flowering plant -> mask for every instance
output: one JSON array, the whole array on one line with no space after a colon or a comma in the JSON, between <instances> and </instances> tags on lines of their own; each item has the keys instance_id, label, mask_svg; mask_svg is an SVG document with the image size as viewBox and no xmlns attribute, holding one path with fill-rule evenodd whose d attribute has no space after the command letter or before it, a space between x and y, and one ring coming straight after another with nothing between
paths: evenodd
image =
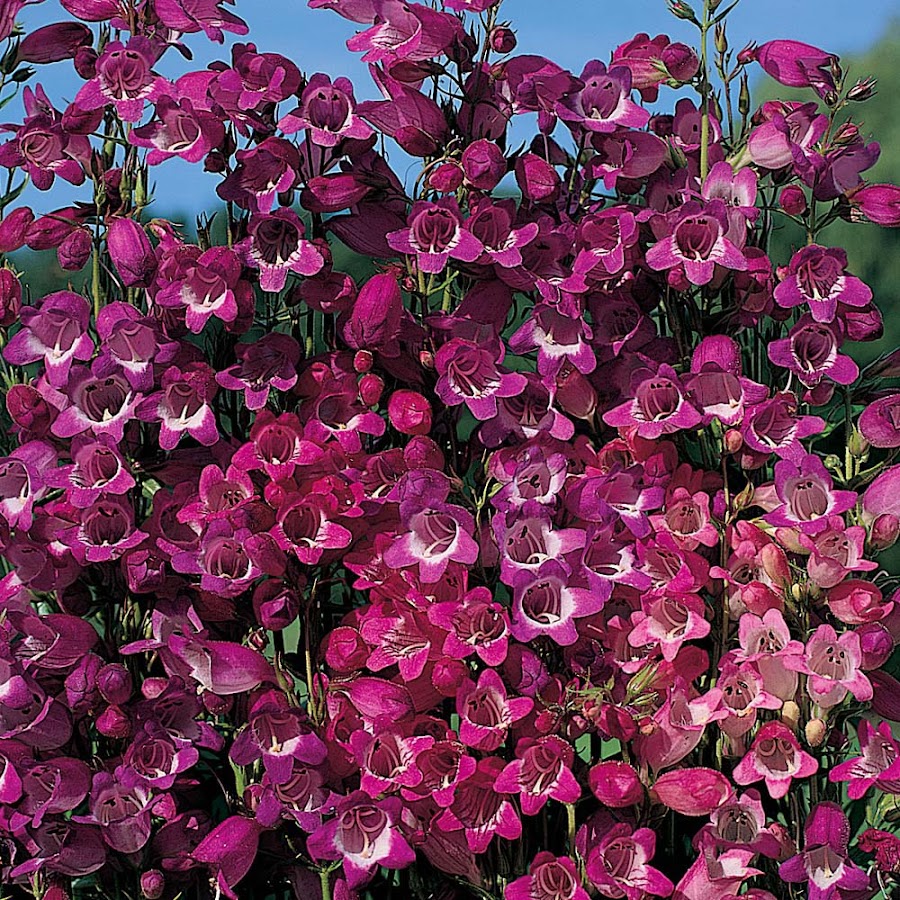
<instances>
[{"instance_id":1,"label":"flowering plant","mask_svg":"<svg viewBox=\"0 0 900 900\"><path fill-rule=\"evenodd\" d=\"M720 0L671 0L671 12L697 28L699 49L644 33L573 74L540 55L521 55L497 0L309 0L359 26L347 47L363 55L381 99L360 100L352 83L238 41L227 60L169 79L164 66L199 34L216 43L249 30L224 0L59 0L70 18L25 35L14 22L28 0L0 0L0 90L16 91L49 62L70 65L78 84L67 107L36 83L23 88L24 120L4 127L0 299L6 425L0 471L0 878L4 898L193 898L576 900L643 897L855 900L889 895L900 870L900 681L900 592L877 558L900 534L900 369L895 352L861 369L853 345L880 337L884 323L871 291L827 233L836 219L900 226L900 188L864 180L880 151L846 115L874 86L847 80L837 57L795 40L731 49ZM148 212L153 173L175 157L204 168L224 205L219 229L201 217L196 235ZM35 297L14 253L23 247L55 250L72 283ZM47 192L59 178L85 191L82 201L47 212L17 204L25 185ZM751 103L753 66L806 98ZM783 253L771 235L787 219L804 230L804 243ZM537 127L518 147L520 120ZM655 111L672 92L675 113Z\"/></svg>"}]
</instances>

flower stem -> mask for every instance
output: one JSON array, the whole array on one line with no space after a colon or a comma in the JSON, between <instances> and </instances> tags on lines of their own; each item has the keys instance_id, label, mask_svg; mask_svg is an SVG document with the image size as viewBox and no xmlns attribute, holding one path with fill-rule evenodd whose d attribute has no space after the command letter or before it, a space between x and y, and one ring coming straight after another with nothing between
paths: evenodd
<instances>
[{"instance_id":1,"label":"flower stem","mask_svg":"<svg viewBox=\"0 0 900 900\"><path fill-rule=\"evenodd\" d=\"M330 880L330 870L324 869L319 872L321 885L322 896L322 900L332 900L332 894Z\"/></svg>"},{"instance_id":2,"label":"flower stem","mask_svg":"<svg viewBox=\"0 0 900 900\"><path fill-rule=\"evenodd\" d=\"M709 95L710 91L708 57L708 33L711 25L710 12L711 0L704 0L702 21L700 25L701 49L701 65L700 70L702 81L700 87L702 99L701 104L700 172L701 183L705 181L709 170L709 142L710 132L709 109Z\"/></svg>"}]
</instances>

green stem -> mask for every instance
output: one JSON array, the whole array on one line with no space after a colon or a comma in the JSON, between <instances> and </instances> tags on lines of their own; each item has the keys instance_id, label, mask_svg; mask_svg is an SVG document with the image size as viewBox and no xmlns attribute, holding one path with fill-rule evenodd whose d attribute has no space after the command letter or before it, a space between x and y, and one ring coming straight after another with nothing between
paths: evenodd
<instances>
[{"instance_id":1,"label":"green stem","mask_svg":"<svg viewBox=\"0 0 900 900\"><path fill-rule=\"evenodd\" d=\"M95 239L92 257L92 288L93 310L95 323L99 315L102 304L101 273L100 246L99 233Z\"/></svg>"},{"instance_id":2,"label":"green stem","mask_svg":"<svg viewBox=\"0 0 900 900\"><path fill-rule=\"evenodd\" d=\"M709 169L709 143L710 131L709 108L709 94L710 90L708 60L708 33L711 25L710 14L710 0L704 0L703 9L703 18L700 26L701 46L701 64L700 71L702 80L701 87L702 102L701 107L700 175L701 183L705 182Z\"/></svg>"},{"instance_id":3,"label":"green stem","mask_svg":"<svg viewBox=\"0 0 900 900\"><path fill-rule=\"evenodd\" d=\"M330 878L330 870L320 870L320 876L322 895L322 900L332 900L332 896Z\"/></svg>"}]
</instances>

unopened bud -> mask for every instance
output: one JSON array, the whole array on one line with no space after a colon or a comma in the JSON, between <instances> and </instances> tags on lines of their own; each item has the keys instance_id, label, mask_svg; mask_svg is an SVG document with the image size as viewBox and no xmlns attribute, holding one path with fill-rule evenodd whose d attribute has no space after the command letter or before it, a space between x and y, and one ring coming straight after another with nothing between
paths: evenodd
<instances>
[{"instance_id":1,"label":"unopened bud","mask_svg":"<svg viewBox=\"0 0 900 900\"><path fill-rule=\"evenodd\" d=\"M741 432L736 429L730 429L724 433L723 441L726 452L732 454L738 453L743 445L743 438Z\"/></svg>"},{"instance_id":2,"label":"unopened bud","mask_svg":"<svg viewBox=\"0 0 900 900\"><path fill-rule=\"evenodd\" d=\"M841 459L834 454L827 454L823 461L826 468L843 474L843 463Z\"/></svg>"},{"instance_id":3,"label":"unopened bud","mask_svg":"<svg viewBox=\"0 0 900 900\"><path fill-rule=\"evenodd\" d=\"M836 91L830 90L824 95L823 99L828 107L834 107L838 104L839 100L839 96Z\"/></svg>"},{"instance_id":4,"label":"unopened bud","mask_svg":"<svg viewBox=\"0 0 900 900\"><path fill-rule=\"evenodd\" d=\"M152 869L142 873L140 880L141 893L146 900L159 900L162 896L165 890L165 877L162 871L158 869Z\"/></svg>"},{"instance_id":5,"label":"unopened bud","mask_svg":"<svg viewBox=\"0 0 900 900\"><path fill-rule=\"evenodd\" d=\"M373 365L374 359L373 354L367 350L359 350L354 354L353 366L355 371L359 374L364 374L370 371Z\"/></svg>"},{"instance_id":6,"label":"unopened bud","mask_svg":"<svg viewBox=\"0 0 900 900\"><path fill-rule=\"evenodd\" d=\"M880 551L888 548L894 545L900 535L900 519L894 514L887 513L878 516L871 525L870 544L873 550Z\"/></svg>"},{"instance_id":7,"label":"unopened bud","mask_svg":"<svg viewBox=\"0 0 900 900\"><path fill-rule=\"evenodd\" d=\"M749 80L745 71L741 76L739 97L738 100L738 110L742 116L749 115L751 108L751 97L749 87Z\"/></svg>"},{"instance_id":8,"label":"unopened bud","mask_svg":"<svg viewBox=\"0 0 900 900\"><path fill-rule=\"evenodd\" d=\"M669 11L677 18L693 22L697 21L695 13L689 5L683 0L669 0Z\"/></svg>"},{"instance_id":9,"label":"unopened bud","mask_svg":"<svg viewBox=\"0 0 900 900\"><path fill-rule=\"evenodd\" d=\"M114 706L109 706L96 719L97 730L106 737L117 739L123 739L131 735L131 724L128 716L121 708Z\"/></svg>"},{"instance_id":10,"label":"unopened bud","mask_svg":"<svg viewBox=\"0 0 900 900\"><path fill-rule=\"evenodd\" d=\"M807 212L808 206L804 191L797 185L789 185L783 188L779 196L779 202L782 208L788 215L797 216L802 216Z\"/></svg>"},{"instance_id":11,"label":"unopened bud","mask_svg":"<svg viewBox=\"0 0 900 900\"><path fill-rule=\"evenodd\" d=\"M832 140L832 144L844 146L857 142L860 137L859 127L853 123L848 121L842 124L836 131Z\"/></svg>"},{"instance_id":12,"label":"unopened bud","mask_svg":"<svg viewBox=\"0 0 900 900\"><path fill-rule=\"evenodd\" d=\"M723 54L728 50L728 45L724 23L719 23L715 25L714 36L716 50L721 54Z\"/></svg>"},{"instance_id":13,"label":"unopened bud","mask_svg":"<svg viewBox=\"0 0 900 900\"><path fill-rule=\"evenodd\" d=\"M781 714L781 722L793 731L796 731L799 722L800 712L799 706L795 701L789 700L783 703Z\"/></svg>"},{"instance_id":14,"label":"unopened bud","mask_svg":"<svg viewBox=\"0 0 900 900\"><path fill-rule=\"evenodd\" d=\"M851 455L856 459L863 459L868 455L869 443L857 428L854 427L848 442L848 449Z\"/></svg>"},{"instance_id":15,"label":"unopened bud","mask_svg":"<svg viewBox=\"0 0 900 900\"><path fill-rule=\"evenodd\" d=\"M806 723L805 728L805 734L807 742L811 747L818 747L823 744L827 734L827 727L825 722L819 718L813 718Z\"/></svg>"},{"instance_id":16,"label":"unopened bud","mask_svg":"<svg viewBox=\"0 0 900 900\"><path fill-rule=\"evenodd\" d=\"M876 80L869 77L860 80L848 91L847 98L852 101L857 102L862 102L871 99L877 92L875 89Z\"/></svg>"},{"instance_id":17,"label":"unopened bud","mask_svg":"<svg viewBox=\"0 0 900 900\"><path fill-rule=\"evenodd\" d=\"M509 28L505 26L497 26L492 31L490 35L490 46L493 51L500 54L507 54L513 51L517 44L517 40L513 31Z\"/></svg>"},{"instance_id":18,"label":"unopened bud","mask_svg":"<svg viewBox=\"0 0 900 900\"><path fill-rule=\"evenodd\" d=\"M427 369L434 369L435 365L433 354L427 350L421 350L419 356L420 365Z\"/></svg>"},{"instance_id":19,"label":"unopened bud","mask_svg":"<svg viewBox=\"0 0 900 900\"><path fill-rule=\"evenodd\" d=\"M385 385L383 379L376 374L370 372L365 374L360 378L359 385L359 395L364 405L371 408L377 405L383 393Z\"/></svg>"}]
</instances>

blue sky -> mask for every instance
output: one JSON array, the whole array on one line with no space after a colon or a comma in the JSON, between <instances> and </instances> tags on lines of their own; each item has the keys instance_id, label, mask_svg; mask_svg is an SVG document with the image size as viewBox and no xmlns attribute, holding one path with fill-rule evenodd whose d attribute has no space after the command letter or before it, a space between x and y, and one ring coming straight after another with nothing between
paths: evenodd
<instances>
[{"instance_id":1,"label":"blue sky","mask_svg":"<svg viewBox=\"0 0 900 900\"><path fill-rule=\"evenodd\" d=\"M639 32L664 33L691 43L697 32L668 14L662 0L506 0L502 7L503 18L511 19L519 39L518 53L541 53L577 73L592 58L607 59L612 48ZM833 52L846 53L863 50L876 41L892 20L900 18L900 0L742 0L729 18L731 45L739 47L751 39L759 43L776 38L798 38ZM238 0L233 9L250 24L250 37L260 49L290 55L307 74L322 70L334 76L347 75L355 82L359 99L375 95L364 66L343 45L358 26L328 11L307 9L305 0ZM158 211L180 204L200 209L214 199L215 179L175 159L156 169ZM59 107L74 94L77 84L68 62L44 67L38 77ZM24 8L21 20L27 29L69 17L55 0ZM195 66L230 56L228 49L210 43L201 35L191 35L188 41L195 54ZM29 189L21 199L44 211L83 194L66 190L53 190L51 199ZM170 77L186 70L174 53L159 68ZM7 121L16 114L17 104L3 110Z\"/></svg>"}]
</instances>

